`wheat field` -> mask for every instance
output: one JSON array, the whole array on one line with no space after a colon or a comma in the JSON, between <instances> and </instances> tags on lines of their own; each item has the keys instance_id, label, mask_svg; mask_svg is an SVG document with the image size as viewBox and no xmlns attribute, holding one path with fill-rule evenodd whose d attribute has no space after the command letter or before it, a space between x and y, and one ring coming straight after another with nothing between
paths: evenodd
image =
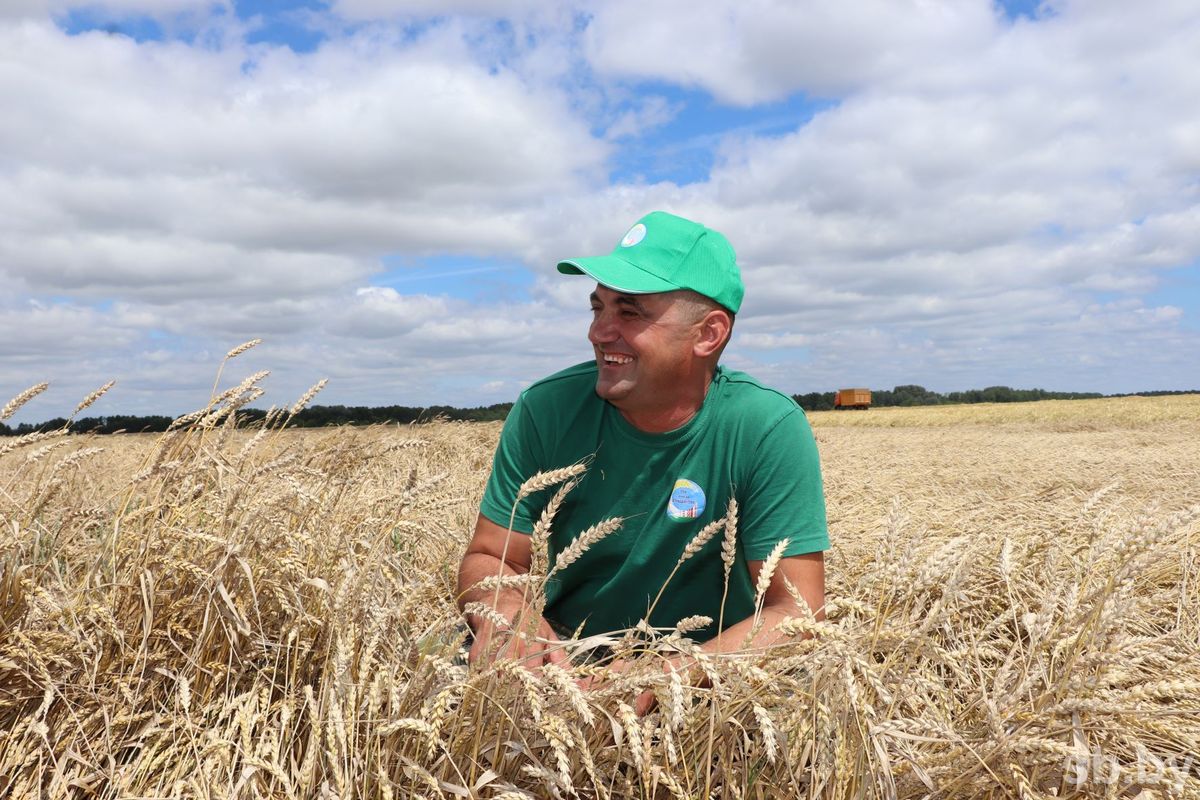
<instances>
[{"instance_id":1,"label":"wheat field","mask_svg":"<svg viewBox=\"0 0 1200 800\"><path fill-rule=\"evenodd\" d=\"M828 554L828 619L792 619L793 639L769 650L701 661L711 686L693 689L661 671L662 657L694 647L681 631L636 631L609 641L638 667L611 677L593 663L533 674L507 661L473 671L462 664L463 629L454 601L456 569L473 522L499 426L461 424L296 431L282 409L257 430L238 427L236 410L257 397L260 376L252 376L160 436L77 437L59 434L0 440L0 796L23 798L385 798L1200 797L1200 396L812 413L823 464L833 548ZM657 708L639 719L633 701L646 688L657 693ZM601 680L585 693L575 680L590 676Z\"/></svg>"}]
</instances>

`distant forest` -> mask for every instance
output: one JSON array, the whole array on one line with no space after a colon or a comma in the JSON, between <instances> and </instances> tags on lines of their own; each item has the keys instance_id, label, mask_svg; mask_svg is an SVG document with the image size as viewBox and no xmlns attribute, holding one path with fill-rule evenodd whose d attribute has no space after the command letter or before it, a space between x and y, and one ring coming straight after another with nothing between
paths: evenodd
<instances>
[{"instance_id":1,"label":"distant forest","mask_svg":"<svg viewBox=\"0 0 1200 800\"><path fill-rule=\"evenodd\" d=\"M409 424L438 420L465 421L497 421L505 418L513 403L501 403L484 407L460 408L449 406L432 406L428 407L315 405L299 412L288 426L305 428L344 425ZM918 385L901 385L889 390L872 390L872 407L1021 402L1057 399L1085 399L1132 396L1128 394L1105 395L1097 393L1059 392L1036 389L1017 389L1001 386L941 394ZM107 415L81 418L71 423L70 427L75 433L159 432L166 431L173 419L168 416ZM55 418L38 424L22 423L15 426L0 424L0 437L61 429L68 421L64 418ZM796 402L806 411L833 410L834 391L792 395ZM238 420L243 424L262 422L267 412L257 409L243 409L238 412ZM1141 396L1196 394L1200 390L1170 390L1132 393Z\"/></svg>"}]
</instances>

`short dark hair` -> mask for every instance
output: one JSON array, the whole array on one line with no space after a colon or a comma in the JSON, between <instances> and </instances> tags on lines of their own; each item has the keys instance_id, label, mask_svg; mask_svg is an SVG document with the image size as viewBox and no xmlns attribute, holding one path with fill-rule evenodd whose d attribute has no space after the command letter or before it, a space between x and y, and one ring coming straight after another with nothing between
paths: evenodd
<instances>
[{"instance_id":1,"label":"short dark hair","mask_svg":"<svg viewBox=\"0 0 1200 800\"><path fill-rule=\"evenodd\" d=\"M683 302L688 319L693 323L698 323L713 310L722 311L730 317L730 334L722 344L715 355L719 358L732 336L732 330L736 317L735 313L711 298L689 289L682 289L672 293L676 295L679 300Z\"/></svg>"}]
</instances>

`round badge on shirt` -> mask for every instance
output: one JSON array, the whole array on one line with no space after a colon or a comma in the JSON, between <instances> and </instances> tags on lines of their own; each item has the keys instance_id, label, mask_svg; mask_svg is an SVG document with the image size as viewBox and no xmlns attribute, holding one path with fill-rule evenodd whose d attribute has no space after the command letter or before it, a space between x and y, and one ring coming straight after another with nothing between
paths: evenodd
<instances>
[{"instance_id":1,"label":"round badge on shirt","mask_svg":"<svg viewBox=\"0 0 1200 800\"><path fill-rule=\"evenodd\" d=\"M694 482L686 479L678 479L675 483L667 505L666 513L669 518L676 521L685 521L699 517L703 513L706 503L705 495L701 487Z\"/></svg>"}]
</instances>

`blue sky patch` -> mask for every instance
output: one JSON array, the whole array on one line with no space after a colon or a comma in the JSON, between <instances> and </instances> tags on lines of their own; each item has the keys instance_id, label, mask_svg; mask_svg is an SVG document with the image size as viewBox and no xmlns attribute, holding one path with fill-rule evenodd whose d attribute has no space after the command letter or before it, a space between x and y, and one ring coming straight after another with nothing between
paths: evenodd
<instances>
[{"instance_id":1,"label":"blue sky patch","mask_svg":"<svg viewBox=\"0 0 1200 800\"><path fill-rule=\"evenodd\" d=\"M328 10L328 4L319 0L290 0L283 2L276 0L237 0L234 5L238 17L243 20L258 18L259 24L247 37L249 44L262 42L286 45L297 53L312 52L327 38L325 33L309 24L310 15Z\"/></svg>"},{"instance_id":2,"label":"blue sky patch","mask_svg":"<svg viewBox=\"0 0 1200 800\"><path fill-rule=\"evenodd\" d=\"M456 255L443 255L419 258L396 255L382 258L386 271L374 277L373 285L391 287L403 295L419 294L448 296L466 300L491 303L528 301L535 277L532 271L525 265L506 259Z\"/></svg>"},{"instance_id":3,"label":"blue sky patch","mask_svg":"<svg viewBox=\"0 0 1200 800\"><path fill-rule=\"evenodd\" d=\"M58 22L60 27L68 34L73 35L95 31L105 32L113 35L126 36L138 42L153 41L162 41L165 37L165 32L161 23L152 17L145 15L131 15L127 14L115 15L92 8L78 8L69 10Z\"/></svg>"},{"instance_id":4,"label":"blue sky patch","mask_svg":"<svg viewBox=\"0 0 1200 800\"><path fill-rule=\"evenodd\" d=\"M1001 0L995 4L1005 15L1008 19L1013 20L1023 17L1032 20L1036 20L1051 13L1049 7L1043 7L1046 0Z\"/></svg>"},{"instance_id":5,"label":"blue sky patch","mask_svg":"<svg viewBox=\"0 0 1200 800\"><path fill-rule=\"evenodd\" d=\"M792 133L807 124L817 113L836 106L836 102L797 94L784 101L745 108L723 105L706 92L658 83L641 83L638 95L662 97L676 112L668 122L637 135L619 138L619 162L613 165L610 180L621 183L650 183L670 181L680 185L704 181L709 177L720 145L729 136L777 137Z\"/></svg>"},{"instance_id":6,"label":"blue sky patch","mask_svg":"<svg viewBox=\"0 0 1200 800\"><path fill-rule=\"evenodd\" d=\"M1180 308L1184 314L1180 321L1181 325L1192 330L1200 330L1200 260L1185 267L1159 272L1160 282L1158 288L1144 297L1144 302L1150 307L1169 305Z\"/></svg>"}]
</instances>

